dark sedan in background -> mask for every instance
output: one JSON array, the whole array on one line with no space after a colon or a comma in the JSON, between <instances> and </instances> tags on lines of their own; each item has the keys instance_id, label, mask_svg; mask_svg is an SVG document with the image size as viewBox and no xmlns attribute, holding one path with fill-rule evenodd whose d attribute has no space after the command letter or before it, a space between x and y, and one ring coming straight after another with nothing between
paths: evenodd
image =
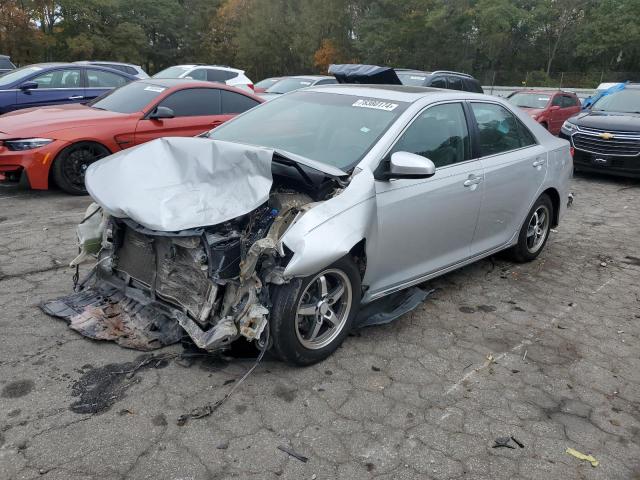
<instances>
[{"instance_id":1,"label":"dark sedan in background","mask_svg":"<svg viewBox=\"0 0 640 480\"><path fill-rule=\"evenodd\" d=\"M625 88L597 100L591 108L569 119L562 125L560 137L569 140L574 151L574 169L640 178L640 84L627 84Z\"/></svg>"},{"instance_id":2,"label":"dark sedan in background","mask_svg":"<svg viewBox=\"0 0 640 480\"><path fill-rule=\"evenodd\" d=\"M0 76L6 73L15 69L15 65L11 62L10 57L5 55L0 55Z\"/></svg>"},{"instance_id":3,"label":"dark sedan in background","mask_svg":"<svg viewBox=\"0 0 640 480\"><path fill-rule=\"evenodd\" d=\"M114 69L98 66L67 63L45 63L31 65L17 69L0 76L0 114L25 108L76 103L85 103L113 89L124 85L137 79L133 76Z\"/></svg>"}]
</instances>

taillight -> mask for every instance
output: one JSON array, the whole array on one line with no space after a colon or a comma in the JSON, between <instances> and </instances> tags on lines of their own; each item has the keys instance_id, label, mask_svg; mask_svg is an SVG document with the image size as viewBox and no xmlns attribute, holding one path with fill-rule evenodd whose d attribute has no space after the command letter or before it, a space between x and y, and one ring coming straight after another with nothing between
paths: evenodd
<instances>
[{"instance_id":1,"label":"taillight","mask_svg":"<svg viewBox=\"0 0 640 480\"><path fill-rule=\"evenodd\" d=\"M251 84L248 84L248 86L251 90L255 92L255 88L253 84L249 83Z\"/></svg>"}]
</instances>

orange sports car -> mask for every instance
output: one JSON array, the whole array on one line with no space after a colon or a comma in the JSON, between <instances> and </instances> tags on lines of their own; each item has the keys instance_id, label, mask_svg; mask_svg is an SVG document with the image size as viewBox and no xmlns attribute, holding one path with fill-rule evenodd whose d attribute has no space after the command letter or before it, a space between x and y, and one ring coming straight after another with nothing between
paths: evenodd
<instances>
[{"instance_id":1,"label":"orange sports car","mask_svg":"<svg viewBox=\"0 0 640 480\"><path fill-rule=\"evenodd\" d=\"M116 152L160 137L173 136L194 136L211 129L233 117L263 102L261 98L238 89L221 84L183 79L148 79L127 84L85 105L76 104L28 109L8 113L0 116L0 182L19 182L25 174L32 189L48 189L51 181L70 194L85 194L84 172L92 162Z\"/></svg>"}]
</instances>

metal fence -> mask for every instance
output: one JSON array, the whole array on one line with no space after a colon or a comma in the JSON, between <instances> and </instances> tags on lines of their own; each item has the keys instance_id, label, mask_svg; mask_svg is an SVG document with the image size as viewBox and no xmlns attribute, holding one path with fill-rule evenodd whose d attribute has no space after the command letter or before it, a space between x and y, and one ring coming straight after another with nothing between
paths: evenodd
<instances>
[{"instance_id":1,"label":"metal fence","mask_svg":"<svg viewBox=\"0 0 640 480\"><path fill-rule=\"evenodd\" d=\"M640 81L640 72L615 72L609 71L587 72L552 72L548 75L543 71L508 71L495 70L489 71L474 72L474 76L485 86L494 86L507 85L531 88L532 87L543 87L577 89L595 89L600 83L609 82Z\"/></svg>"}]
</instances>

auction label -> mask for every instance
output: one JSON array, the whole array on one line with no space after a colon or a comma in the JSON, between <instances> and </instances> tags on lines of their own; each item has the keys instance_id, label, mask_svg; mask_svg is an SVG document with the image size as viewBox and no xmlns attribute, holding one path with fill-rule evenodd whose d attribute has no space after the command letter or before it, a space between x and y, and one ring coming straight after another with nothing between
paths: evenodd
<instances>
[{"instance_id":1,"label":"auction label","mask_svg":"<svg viewBox=\"0 0 640 480\"><path fill-rule=\"evenodd\" d=\"M351 106L355 107L376 109L388 111L392 111L399 105L392 103L375 100L359 99Z\"/></svg>"}]
</instances>

